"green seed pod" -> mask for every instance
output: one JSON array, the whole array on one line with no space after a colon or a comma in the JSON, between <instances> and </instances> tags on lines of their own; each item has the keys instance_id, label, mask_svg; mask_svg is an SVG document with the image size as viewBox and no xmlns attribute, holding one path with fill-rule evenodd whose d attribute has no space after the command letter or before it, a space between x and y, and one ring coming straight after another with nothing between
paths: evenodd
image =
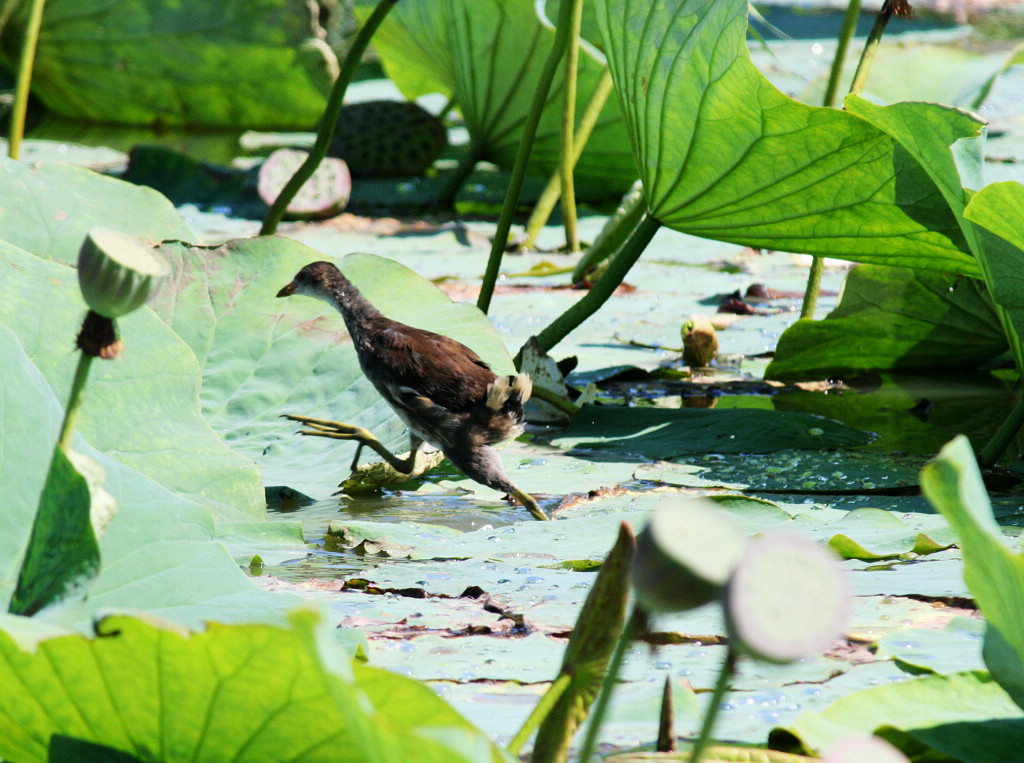
<instances>
[{"instance_id":1,"label":"green seed pod","mask_svg":"<svg viewBox=\"0 0 1024 763\"><path fill-rule=\"evenodd\" d=\"M665 499L656 510L646 528L638 535L631 576L639 605L648 613L655 614L689 610L714 601L721 595L747 543L747 538L727 513L708 501L678 497Z\"/></svg>"},{"instance_id":2,"label":"green seed pod","mask_svg":"<svg viewBox=\"0 0 1024 763\"><path fill-rule=\"evenodd\" d=\"M130 313L145 303L169 271L168 265L152 250L133 237L119 231L102 227L92 227L80 249L78 261L79 283L84 299L92 311L106 318L115 319Z\"/></svg>"},{"instance_id":3,"label":"green seed pod","mask_svg":"<svg viewBox=\"0 0 1024 763\"><path fill-rule=\"evenodd\" d=\"M731 642L755 659L778 663L790 662L828 648L841 634L849 613L851 592L846 572L831 549L806 539L779 531L769 531L751 542L735 569L729 582L725 599L726 626Z\"/></svg>"}]
</instances>

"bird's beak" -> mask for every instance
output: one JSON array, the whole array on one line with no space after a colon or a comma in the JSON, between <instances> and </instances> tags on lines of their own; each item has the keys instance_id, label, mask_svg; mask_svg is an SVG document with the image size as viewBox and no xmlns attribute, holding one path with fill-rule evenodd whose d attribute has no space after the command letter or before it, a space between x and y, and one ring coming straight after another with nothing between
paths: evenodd
<instances>
[{"instance_id":1,"label":"bird's beak","mask_svg":"<svg viewBox=\"0 0 1024 763\"><path fill-rule=\"evenodd\" d=\"M290 296L295 293L295 285L294 280L281 289L276 295L278 298Z\"/></svg>"}]
</instances>

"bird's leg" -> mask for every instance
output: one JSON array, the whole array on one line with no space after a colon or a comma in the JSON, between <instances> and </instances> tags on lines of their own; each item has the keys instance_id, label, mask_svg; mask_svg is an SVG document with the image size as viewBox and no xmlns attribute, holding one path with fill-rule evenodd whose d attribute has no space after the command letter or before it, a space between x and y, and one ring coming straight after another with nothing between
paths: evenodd
<instances>
[{"instance_id":1,"label":"bird's leg","mask_svg":"<svg viewBox=\"0 0 1024 763\"><path fill-rule=\"evenodd\" d=\"M550 518L536 500L531 495L510 484L511 489L508 491L509 497L514 498L527 509L532 516L537 520L548 521Z\"/></svg>"},{"instance_id":2,"label":"bird's leg","mask_svg":"<svg viewBox=\"0 0 1024 763\"><path fill-rule=\"evenodd\" d=\"M417 464L417 457L423 441L415 435L410 434L411 453L404 460L391 453L370 431L362 427L308 417L286 414L285 418L311 428L299 431L301 435L327 437L332 439L355 440L358 444L351 469L355 471L363 445L369 447L384 459L395 470L404 474L414 474Z\"/></svg>"}]
</instances>

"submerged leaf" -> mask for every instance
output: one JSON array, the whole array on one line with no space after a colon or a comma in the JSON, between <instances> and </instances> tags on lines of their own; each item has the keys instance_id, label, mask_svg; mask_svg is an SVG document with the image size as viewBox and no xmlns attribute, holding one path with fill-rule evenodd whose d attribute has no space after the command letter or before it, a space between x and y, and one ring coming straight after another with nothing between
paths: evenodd
<instances>
[{"instance_id":1,"label":"submerged leaf","mask_svg":"<svg viewBox=\"0 0 1024 763\"><path fill-rule=\"evenodd\" d=\"M872 436L831 420L808 414L752 409L678 409L585 405L564 433L551 442L559 447L636 455L648 458L665 458L694 453L764 453L791 448L821 449L862 445L870 441Z\"/></svg>"}]
</instances>

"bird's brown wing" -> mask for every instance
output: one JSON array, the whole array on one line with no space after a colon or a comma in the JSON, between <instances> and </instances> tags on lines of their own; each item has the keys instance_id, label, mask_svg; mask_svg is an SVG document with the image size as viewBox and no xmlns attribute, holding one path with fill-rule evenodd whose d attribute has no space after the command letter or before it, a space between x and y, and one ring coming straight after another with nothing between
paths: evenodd
<instances>
[{"instance_id":1,"label":"bird's brown wing","mask_svg":"<svg viewBox=\"0 0 1024 763\"><path fill-rule=\"evenodd\" d=\"M494 381L495 375L487 364L472 350L454 339L387 319L383 319L378 331L374 332L374 346L365 361L376 369L365 369L371 377L375 371L389 380L390 386L407 388L409 393L427 398L433 403L453 412L463 412L479 404L486 398L488 386Z\"/></svg>"}]
</instances>

